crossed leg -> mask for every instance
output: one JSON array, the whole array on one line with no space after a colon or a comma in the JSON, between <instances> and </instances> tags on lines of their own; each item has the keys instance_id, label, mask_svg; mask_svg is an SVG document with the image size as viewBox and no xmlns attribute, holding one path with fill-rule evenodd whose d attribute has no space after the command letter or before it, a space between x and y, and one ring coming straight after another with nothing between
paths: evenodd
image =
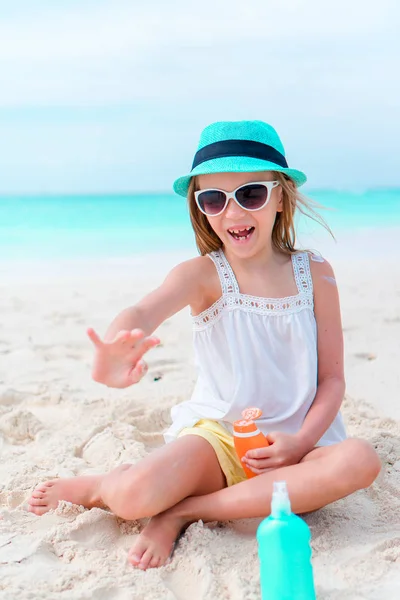
<instances>
[{"instance_id":1,"label":"crossed leg","mask_svg":"<svg viewBox=\"0 0 400 600\"><path fill-rule=\"evenodd\" d=\"M132 563L143 569L153 566L153 557L168 557L175 541L183 529L189 524L200 519L204 521L218 521L267 516L270 510L273 482L279 480L286 480L294 513L311 512L372 484L379 473L381 466L378 456L369 444L361 440L350 439L336 445L315 449L305 456L300 463L268 472L228 488L224 488L207 495L188 497L168 510L152 518L129 553L129 558ZM157 558L157 566L164 564L165 560Z\"/></svg>"},{"instance_id":2,"label":"crossed leg","mask_svg":"<svg viewBox=\"0 0 400 600\"><path fill-rule=\"evenodd\" d=\"M194 435L187 435L153 452L135 465L122 465L106 475L55 480L41 485L34 491L30 500L30 511L39 515L57 506L59 500L66 500L89 507L108 506L112 512L127 520L152 517L128 555L130 562L143 569L160 566L168 559L176 539L185 526L199 519L207 521L266 516L269 512L273 480L286 480L294 512L299 513L312 511L370 485L378 475L381 462L372 447L362 440L350 439L332 446L314 449L298 464L271 471L228 488L213 448L205 439Z\"/></svg>"},{"instance_id":3,"label":"crossed leg","mask_svg":"<svg viewBox=\"0 0 400 600\"><path fill-rule=\"evenodd\" d=\"M188 496L199 496L212 493L225 487L226 481L213 448L208 441L198 435L186 435L170 443L157 449L135 465L123 464L105 475L85 476L52 480L39 485L34 491L29 501L29 511L37 515L44 515L47 511L57 508L59 500L64 500L90 508L95 507L107 507L114 513L124 519L131 520L154 516L166 510ZM166 560L171 551L171 547L165 556L154 552L150 562L153 567ZM143 553L135 563L133 557L131 562L139 566Z\"/></svg>"}]
</instances>

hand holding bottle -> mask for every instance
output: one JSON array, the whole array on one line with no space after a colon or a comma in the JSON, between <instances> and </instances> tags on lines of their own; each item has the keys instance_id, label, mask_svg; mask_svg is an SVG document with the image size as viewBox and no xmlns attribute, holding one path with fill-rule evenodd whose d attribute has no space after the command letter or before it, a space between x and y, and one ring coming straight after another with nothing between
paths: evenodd
<instances>
[{"instance_id":1,"label":"hand holding bottle","mask_svg":"<svg viewBox=\"0 0 400 600\"><path fill-rule=\"evenodd\" d=\"M269 446L248 450L243 458L243 463L254 473L258 475L275 469L290 465L297 464L307 452L303 444L296 435L292 435L279 432L272 432L266 436Z\"/></svg>"},{"instance_id":2,"label":"hand holding bottle","mask_svg":"<svg viewBox=\"0 0 400 600\"><path fill-rule=\"evenodd\" d=\"M93 329L88 329L87 333L95 348L95 354L92 372L92 376L94 380L109 387L118 388L125 388L140 381L147 371L147 365L142 357L146 352L160 343L160 340L154 336L145 336L144 332L138 328L131 331L121 331L110 341L103 341Z\"/></svg>"}]
</instances>

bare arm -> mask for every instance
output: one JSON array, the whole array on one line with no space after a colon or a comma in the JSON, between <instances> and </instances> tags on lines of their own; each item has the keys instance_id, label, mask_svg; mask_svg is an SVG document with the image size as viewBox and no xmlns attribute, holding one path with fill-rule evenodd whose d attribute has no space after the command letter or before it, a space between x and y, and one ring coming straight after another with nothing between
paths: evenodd
<instances>
[{"instance_id":1,"label":"bare arm","mask_svg":"<svg viewBox=\"0 0 400 600\"><path fill-rule=\"evenodd\" d=\"M191 304L192 300L199 297L202 292L201 267L201 258L196 258L184 262L174 267L160 286L141 299L137 304L122 311L111 323L105 335L105 340L111 340L121 331L140 329L147 335L151 335L161 323L187 306Z\"/></svg>"},{"instance_id":2,"label":"bare arm","mask_svg":"<svg viewBox=\"0 0 400 600\"><path fill-rule=\"evenodd\" d=\"M312 263L312 270L314 291L315 311L318 333L318 384L317 393L298 435L307 452L312 449L334 420L340 408L344 396L345 388L342 327L338 292L335 278L332 268L328 262L324 261L323 263L317 262Z\"/></svg>"},{"instance_id":3,"label":"bare arm","mask_svg":"<svg viewBox=\"0 0 400 600\"><path fill-rule=\"evenodd\" d=\"M95 347L95 354L92 372L93 379L110 387L123 388L139 382L147 370L147 366L143 358L144 354L159 343L158 338L150 335L161 323L191 303L197 303L203 294L203 268L205 264L202 256L180 264L171 271L163 283L134 306L123 311L116 317L107 330L104 342L93 329L89 329L87 333Z\"/></svg>"},{"instance_id":4,"label":"bare arm","mask_svg":"<svg viewBox=\"0 0 400 600\"><path fill-rule=\"evenodd\" d=\"M318 385L316 395L299 432L293 435L276 432L271 432L267 437L271 445L267 447L248 451L244 460L254 473L258 474L287 465L298 463L302 458L312 450L333 421L339 410L344 394L345 386L343 360L343 338L338 293L332 268L327 261L320 263L315 262L311 266L314 290L315 311L318 333L317 343L318 347Z\"/></svg>"}]
</instances>

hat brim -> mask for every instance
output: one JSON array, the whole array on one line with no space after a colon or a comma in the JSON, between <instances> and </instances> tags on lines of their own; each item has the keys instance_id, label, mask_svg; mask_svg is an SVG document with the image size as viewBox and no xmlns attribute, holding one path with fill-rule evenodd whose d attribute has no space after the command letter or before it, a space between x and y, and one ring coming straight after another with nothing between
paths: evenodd
<instances>
[{"instance_id":1,"label":"hat brim","mask_svg":"<svg viewBox=\"0 0 400 600\"><path fill-rule=\"evenodd\" d=\"M213 159L199 165L192 170L190 174L177 178L173 185L174 191L179 195L186 197L187 195L191 178L196 175L227 172L250 172L273 171L282 172L293 180L298 188L307 181L306 175L301 171L294 169L282 167L271 162L259 159L248 157L230 157L232 156Z\"/></svg>"}]
</instances>

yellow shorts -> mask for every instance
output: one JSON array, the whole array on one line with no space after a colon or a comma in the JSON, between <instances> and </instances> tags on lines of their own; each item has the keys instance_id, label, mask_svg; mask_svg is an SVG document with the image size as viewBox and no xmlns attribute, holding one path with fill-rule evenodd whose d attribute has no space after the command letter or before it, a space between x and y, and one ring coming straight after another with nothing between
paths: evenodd
<instances>
[{"instance_id":1,"label":"yellow shorts","mask_svg":"<svg viewBox=\"0 0 400 600\"><path fill-rule=\"evenodd\" d=\"M192 427L188 427L183 429L179 432L178 437L189 434L203 437L211 444L215 451L221 468L226 478L228 487L247 479L235 449L233 437L222 425L215 421L206 419L201 419Z\"/></svg>"}]
</instances>

